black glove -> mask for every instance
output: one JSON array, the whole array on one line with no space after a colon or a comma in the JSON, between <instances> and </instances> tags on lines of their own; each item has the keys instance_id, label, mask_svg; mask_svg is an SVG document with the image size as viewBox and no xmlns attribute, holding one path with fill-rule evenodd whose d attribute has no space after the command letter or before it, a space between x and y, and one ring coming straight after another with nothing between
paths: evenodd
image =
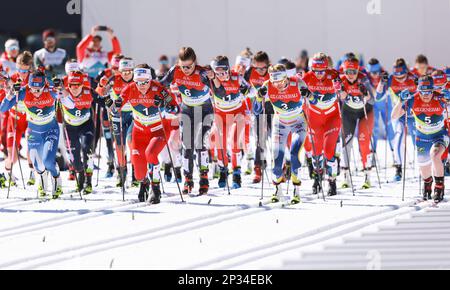
<instances>
[{"instance_id":1,"label":"black glove","mask_svg":"<svg viewBox=\"0 0 450 290\"><path fill-rule=\"evenodd\" d=\"M106 96L104 99L105 105L106 107L110 108L113 104L114 103L110 96Z\"/></svg>"},{"instance_id":2,"label":"black glove","mask_svg":"<svg viewBox=\"0 0 450 290\"><path fill-rule=\"evenodd\" d=\"M309 97L311 93L308 89L309 88L303 87L300 90L301 96L305 98L309 98Z\"/></svg>"},{"instance_id":3,"label":"black glove","mask_svg":"<svg viewBox=\"0 0 450 290\"><path fill-rule=\"evenodd\" d=\"M260 98L264 98L267 94L268 90L266 86L261 87L258 91L258 95Z\"/></svg>"},{"instance_id":4,"label":"black glove","mask_svg":"<svg viewBox=\"0 0 450 290\"><path fill-rule=\"evenodd\" d=\"M21 88L21 84L20 83L16 83L14 84L13 85L13 91L17 93L18 92L19 92Z\"/></svg>"},{"instance_id":5,"label":"black glove","mask_svg":"<svg viewBox=\"0 0 450 290\"><path fill-rule=\"evenodd\" d=\"M367 87L362 83L359 84L359 89L363 96L366 96L368 93Z\"/></svg>"},{"instance_id":6,"label":"black glove","mask_svg":"<svg viewBox=\"0 0 450 290\"><path fill-rule=\"evenodd\" d=\"M53 81L54 87L59 88L61 86L62 82L63 81L59 78L55 78L51 81Z\"/></svg>"},{"instance_id":7,"label":"black glove","mask_svg":"<svg viewBox=\"0 0 450 290\"><path fill-rule=\"evenodd\" d=\"M384 82L387 82L389 78L389 74L386 72L382 72L381 76L381 80Z\"/></svg>"},{"instance_id":8,"label":"black glove","mask_svg":"<svg viewBox=\"0 0 450 290\"><path fill-rule=\"evenodd\" d=\"M116 108L121 108L123 104L123 99L120 97L118 97L114 102Z\"/></svg>"},{"instance_id":9,"label":"black glove","mask_svg":"<svg viewBox=\"0 0 450 290\"><path fill-rule=\"evenodd\" d=\"M164 105L164 101L162 97L160 96L155 96L154 98L154 102L155 106L159 107L163 107Z\"/></svg>"},{"instance_id":10,"label":"black glove","mask_svg":"<svg viewBox=\"0 0 450 290\"><path fill-rule=\"evenodd\" d=\"M240 88L240 92L242 95L246 95L248 91L248 87L244 85L241 85Z\"/></svg>"}]
</instances>

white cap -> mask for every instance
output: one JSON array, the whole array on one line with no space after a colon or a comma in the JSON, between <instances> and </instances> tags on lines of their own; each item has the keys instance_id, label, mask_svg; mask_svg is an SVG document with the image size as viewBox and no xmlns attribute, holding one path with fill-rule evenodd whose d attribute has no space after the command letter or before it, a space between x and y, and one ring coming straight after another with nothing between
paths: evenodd
<instances>
[{"instance_id":1,"label":"white cap","mask_svg":"<svg viewBox=\"0 0 450 290\"><path fill-rule=\"evenodd\" d=\"M66 62L65 67L66 74L70 74L68 73L75 71L79 71L80 69L79 63L77 62Z\"/></svg>"},{"instance_id":2,"label":"white cap","mask_svg":"<svg viewBox=\"0 0 450 290\"><path fill-rule=\"evenodd\" d=\"M142 68L135 68L134 71L134 80L141 79L151 80L152 78L151 71L150 69Z\"/></svg>"},{"instance_id":3,"label":"white cap","mask_svg":"<svg viewBox=\"0 0 450 290\"><path fill-rule=\"evenodd\" d=\"M121 59L119 63L119 71L128 70L133 70L135 66L134 61L130 59Z\"/></svg>"},{"instance_id":4,"label":"white cap","mask_svg":"<svg viewBox=\"0 0 450 290\"><path fill-rule=\"evenodd\" d=\"M14 50L18 50L20 49L18 40L14 39L10 39L5 42L5 50L9 51Z\"/></svg>"}]
</instances>

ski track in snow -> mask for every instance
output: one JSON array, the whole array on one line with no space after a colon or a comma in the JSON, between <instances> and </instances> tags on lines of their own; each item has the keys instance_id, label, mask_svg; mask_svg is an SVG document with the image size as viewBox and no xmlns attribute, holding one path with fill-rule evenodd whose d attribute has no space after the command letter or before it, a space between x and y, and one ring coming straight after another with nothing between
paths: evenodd
<instances>
[{"instance_id":1,"label":"ski track in snow","mask_svg":"<svg viewBox=\"0 0 450 290\"><path fill-rule=\"evenodd\" d=\"M81 200L78 193L72 192L75 182L67 182L67 173L62 174L65 193L61 200L39 201L33 186L24 191L21 187L11 189L11 200L6 200L6 190L0 191L0 269L135 269L222 269L248 267L256 269L276 267L281 254L300 248L320 243L360 229L368 225L391 219L430 206L426 204L415 204L419 193L416 171L408 170L405 202L401 200L402 183L384 183L380 191L375 172L371 175L373 188L364 191L357 189L363 184L362 172L353 172L356 196L352 195L351 189L339 190L339 195L323 201L322 194L314 197L311 193L312 182L306 179L306 168L301 171L304 182L301 188L302 204L283 207L284 202L273 204L267 203L273 190L265 179L264 203L260 206L261 185L252 185L250 177L243 177L243 189L233 190L229 197L226 190L217 188L217 181L211 181L210 195L199 197L184 197L186 202L182 204L175 183L163 184L168 195L163 195L161 204L152 206L136 201L138 189L128 188L124 203L120 189L113 187L115 179L100 178L99 187L94 188L94 193ZM388 177L393 176L394 170L389 168ZM28 177L28 169L24 165L24 175ZM379 172L384 182L384 168ZM107 167L103 159L101 168ZM21 176L16 167L15 174ZM94 186L97 175L95 171Z\"/></svg>"}]
</instances>

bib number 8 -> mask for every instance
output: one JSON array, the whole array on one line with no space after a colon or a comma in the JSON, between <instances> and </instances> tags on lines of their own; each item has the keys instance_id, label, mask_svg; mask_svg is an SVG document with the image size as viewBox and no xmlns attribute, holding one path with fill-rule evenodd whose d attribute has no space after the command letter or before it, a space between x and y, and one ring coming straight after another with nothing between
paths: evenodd
<instances>
[{"instance_id":1,"label":"bib number 8","mask_svg":"<svg viewBox=\"0 0 450 290\"><path fill-rule=\"evenodd\" d=\"M75 112L75 116L77 117L81 117L82 112L80 111L82 110L78 110Z\"/></svg>"}]
</instances>

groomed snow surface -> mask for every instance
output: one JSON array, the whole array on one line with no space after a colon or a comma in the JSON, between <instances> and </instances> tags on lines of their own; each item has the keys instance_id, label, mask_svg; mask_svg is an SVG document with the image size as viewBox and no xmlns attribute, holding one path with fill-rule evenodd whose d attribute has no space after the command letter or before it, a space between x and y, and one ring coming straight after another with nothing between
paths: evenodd
<instances>
[{"instance_id":1,"label":"groomed snow surface","mask_svg":"<svg viewBox=\"0 0 450 290\"><path fill-rule=\"evenodd\" d=\"M17 187L11 189L10 199L6 199L6 190L0 190L0 269L257 269L334 268L383 269L382 254L387 250L376 243L360 251L357 255L335 254L328 264L327 252L333 248L347 242L348 236L358 237L367 232L378 232L381 226L393 227L403 220L425 212L449 208L445 202L432 209L432 203L415 204L420 195L417 169L413 171L412 152L408 167L405 198L402 202L402 183L391 183L394 173L390 157L386 175L384 168L384 144L381 140L379 148L381 190L378 186L375 169L372 174L372 189L360 190L363 180L363 172L352 170L356 193L354 197L351 189L339 190L339 195L325 200L312 195L311 182L307 177L307 169L302 167L302 204L282 208L282 204L268 204L274 189L265 179L264 198L260 207L261 185L251 185L251 176L244 176L242 189L232 190L229 196L226 190L217 188L217 180L211 181L210 195L199 197L184 197L186 202L182 204L175 183L164 183L165 192L160 205L150 205L137 202L137 188L128 188L123 203L121 190L115 187L116 178L105 179L106 160L102 159L99 186L94 188L94 193L81 200L78 193L74 192L75 182L67 180L68 172L62 173L65 194L58 200L43 202L36 199L36 187L29 187L24 190L19 179ZM414 259L423 259L422 255L409 257L408 251L403 251L401 268L414 267ZM449 210L435 217L445 220L438 226L448 229L443 238L448 238ZM435 264L418 264L418 268L450 267L444 262L450 259L438 259ZM423 224L413 233L427 239L421 232L427 230L428 224ZM314 254L321 262L305 260L309 253ZM29 175L26 161L21 160L25 178ZM389 250L402 250L402 243L396 243ZM450 241L440 241L442 247L450 248ZM15 176L20 177L19 167L14 167ZM338 187L342 180L341 176L338 180ZM195 191L199 190L197 181ZM396 268L390 264L385 267ZM94 186L97 174L95 171Z\"/></svg>"}]
</instances>

